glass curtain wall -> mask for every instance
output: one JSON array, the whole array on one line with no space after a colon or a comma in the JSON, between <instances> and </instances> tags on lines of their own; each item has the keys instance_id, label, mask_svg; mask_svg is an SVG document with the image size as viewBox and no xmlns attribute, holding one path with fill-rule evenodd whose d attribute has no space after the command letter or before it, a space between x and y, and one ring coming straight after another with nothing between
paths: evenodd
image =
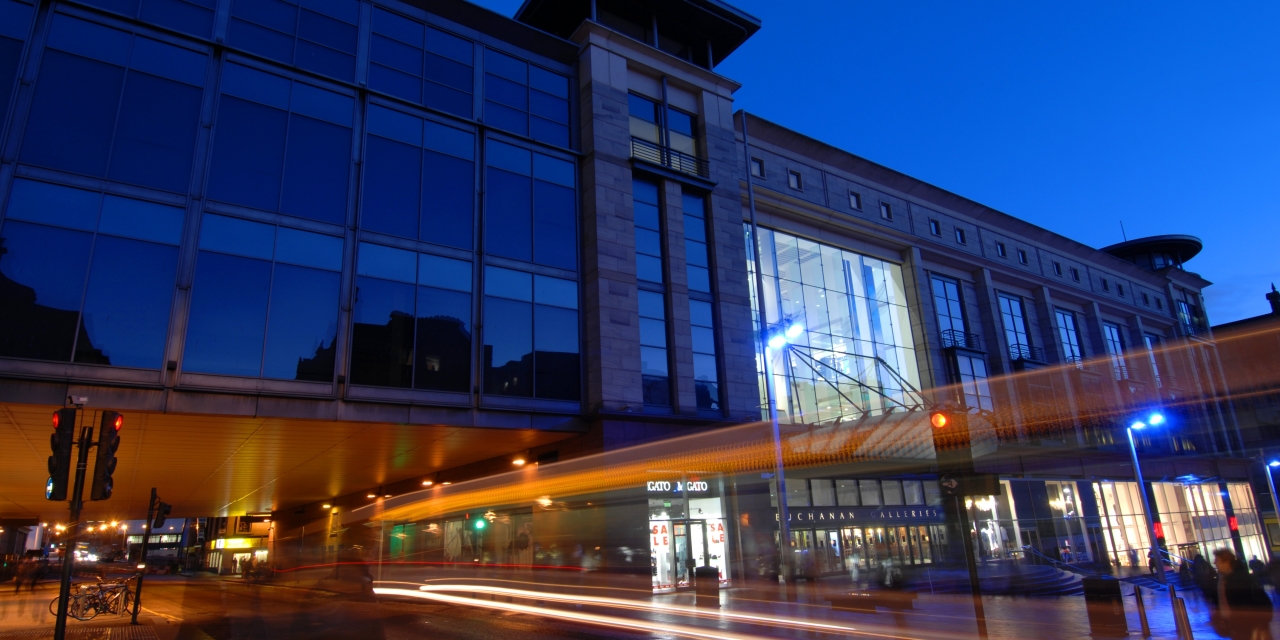
<instances>
[{"instance_id":1,"label":"glass curtain wall","mask_svg":"<svg viewBox=\"0 0 1280 640\"><path fill-rule=\"evenodd\" d=\"M1157 508L1168 548L1172 552L1190 560L1197 552L1211 559L1213 551L1220 548L1234 549L1229 522L1219 485L1214 484L1153 483ZM1254 555L1265 561L1268 557L1262 536L1252 492L1247 483L1228 483L1227 488L1237 521L1238 530L1245 553L1244 562Z\"/></svg>"},{"instance_id":2,"label":"glass curtain wall","mask_svg":"<svg viewBox=\"0 0 1280 640\"><path fill-rule=\"evenodd\" d=\"M779 417L783 421L814 423L878 413L905 400L902 380L916 388L920 387L910 330L910 315L905 302L901 266L773 230L761 229L764 292L755 292L754 244L748 226L744 226L757 330L771 331L798 321L805 329L785 351L771 353Z\"/></svg>"},{"instance_id":3,"label":"glass curtain wall","mask_svg":"<svg viewBox=\"0 0 1280 640\"><path fill-rule=\"evenodd\" d=\"M1139 485L1134 482L1094 482L1093 489L1103 524L1103 536L1111 562L1119 566L1134 567L1145 567L1150 544L1147 522L1143 509Z\"/></svg>"}]
</instances>

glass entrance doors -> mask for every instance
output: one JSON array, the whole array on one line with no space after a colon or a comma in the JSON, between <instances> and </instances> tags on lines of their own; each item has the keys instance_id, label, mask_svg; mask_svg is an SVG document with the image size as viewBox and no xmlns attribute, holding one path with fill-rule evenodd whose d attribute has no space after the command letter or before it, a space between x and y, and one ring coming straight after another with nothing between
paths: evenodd
<instances>
[{"instance_id":1,"label":"glass entrance doors","mask_svg":"<svg viewBox=\"0 0 1280 640\"><path fill-rule=\"evenodd\" d=\"M693 588L693 567L708 565L718 566L719 562L712 562L710 551L711 533L705 520L650 520L650 536L653 585L654 591L666 591Z\"/></svg>"}]
</instances>

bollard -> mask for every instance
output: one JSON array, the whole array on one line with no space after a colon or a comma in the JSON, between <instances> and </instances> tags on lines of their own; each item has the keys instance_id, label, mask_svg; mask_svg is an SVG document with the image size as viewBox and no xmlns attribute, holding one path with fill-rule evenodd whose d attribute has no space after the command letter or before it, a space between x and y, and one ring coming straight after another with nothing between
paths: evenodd
<instances>
[{"instance_id":1,"label":"bollard","mask_svg":"<svg viewBox=\"0 0 1280 640\"><path fill-rule=\"evenodd\" d=\"M1145 609L1145 605L1141 596L1140 588L1135 583L1134 588L1134 593L1141 631L1142 637L1148 637L1152 636L1147 616Z\"/></svg>"},{"instance_id":2,"label":"bollard","mask_svg":"<svg viewBox=\"0 0 1280 640\"><path fill-rule=\"evenodd\" d=\"M1177 600L1178 616L1182 624L1184 634L1184 640L1194 640L1192 628L1183 598L1179 597Z\"/></svg>"}]
</instances>

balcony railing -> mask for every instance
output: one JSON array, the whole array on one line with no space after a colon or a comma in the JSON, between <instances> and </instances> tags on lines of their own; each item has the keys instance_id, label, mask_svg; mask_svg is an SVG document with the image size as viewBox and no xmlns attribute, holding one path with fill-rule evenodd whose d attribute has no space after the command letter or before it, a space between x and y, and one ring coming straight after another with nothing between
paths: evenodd
<instances>
[{"instance_id":1,"label":"balcony railing","mask_svg":"<svg viewBox=\"0 0 1280 640\"><path fill-rule=\"evenodd\" d=\"M1021 361L1040 362L1046 362L1044 349L1027 345L1010 345L1009 351L1010 361L1015 362Z\"/></svg>"},{"instance_id":2,"label":"balcony railing","mask_svg":"<svg viewBox=\"0 0 1280 640\"><path fill-rule=\"evenodd\" d=\"M709 161L636 137L631 137L631 149L632 157L638 159L665 167L679 172L704 178L710 178Z\"/></svg>"},{"instance_id":3,"label":"balcony railing","mask_svg":"<svg viewBox=\"0 0 1280 640\"><path fill-rule=\"evenodd\" d=\"M942 331L942 344L943 348L956 347L982 351L981 337L976 334L968 333L953 329Z\"/></svg>"}]
</instances>

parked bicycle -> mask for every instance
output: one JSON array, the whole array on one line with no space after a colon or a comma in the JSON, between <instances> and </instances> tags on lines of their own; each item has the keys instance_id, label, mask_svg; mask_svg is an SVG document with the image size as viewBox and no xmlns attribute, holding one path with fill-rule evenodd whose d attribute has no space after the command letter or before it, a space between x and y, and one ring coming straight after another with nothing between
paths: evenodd
<instances>
[{"instance_id":1,"label":"parked bicycle","mask_svg":"<svg viewBox=\"0 0 1280 640\"><path fill-rule=\"evenodd\" d=\"M114 581L77 585L68 602L68 615L82 621L90 620L100 614L122 615L130 612L134 598L133 592L129 588L127 579ZM60 598L56 597L49 603L49 609L52 615L57 615Z\"/></svg>"}]
</instances>

